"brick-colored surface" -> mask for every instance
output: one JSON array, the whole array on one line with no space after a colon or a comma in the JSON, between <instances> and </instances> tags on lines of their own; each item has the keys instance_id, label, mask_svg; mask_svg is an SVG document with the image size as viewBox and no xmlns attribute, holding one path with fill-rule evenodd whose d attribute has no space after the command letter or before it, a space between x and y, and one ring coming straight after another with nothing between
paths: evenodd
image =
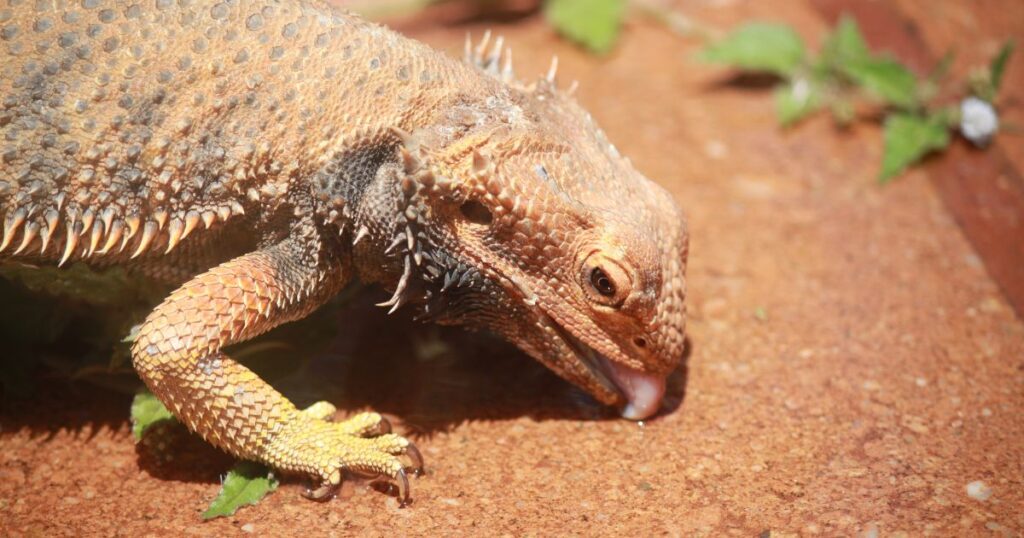
<instances>
[{"instance_id":1,"label":"brick-colored surface","mask_svg":"<svg viewBox=\"0 0 1024 538\"><path fill-rule=\"evenodd\" d=\"M850 535L859 532L953 535L1024 533L1024 329L928 179L929 169L916 170L883 189L874 183L882 142L878 127L863 124L841 133L822 117L781 134L774 121L770 90L726 84L728 73L692 60L698 45L638 18L629 23L620 47L607 59L590 58L557 40L537 16L513 22L444 26L421 20L402 29L438 47L458 51L465 33L493 26L513 44L520 74L544 71L551 53L559 53L563 78L580 80L579 97L641 170L670 189L690 214L692 228L689 367L675 379L668 412L642 427L609 417L531 361L505 346L425 326L358 304L339 314L339 344L312 364L314 382L336 387L332 401L352 411L370 407L397 415L396 432L411 434L427 461L429 475L412 481L413 505L405 509L364 482L349 482L335 502L316 504L299 497L303 483L288 482L267 500L230 518L201 524L199 518L229 461L196 441L178 441L171 461L156 462L131 442L125 397L88 388L39 391L49 401L13 404L0 410L0 528L13 535L350 534L571 534L704 535L776 533ZM931 50L957 49L957 73L989 58L1003 38L1024 35L1024 12L1012 1L934 3L906 0L899 3ZM818 11L798 1L680 1L688 15L725 28L752 17L792 22L813 43L826 29ZM1020 122L1024 71L1019 55L1008 72L1009 120ZM996 143L1010 161L1024 163L1017 138L1008 135ZM980 481L992 492L984 501L968 496L968 484Z\"/></svg>"}]
</instances>

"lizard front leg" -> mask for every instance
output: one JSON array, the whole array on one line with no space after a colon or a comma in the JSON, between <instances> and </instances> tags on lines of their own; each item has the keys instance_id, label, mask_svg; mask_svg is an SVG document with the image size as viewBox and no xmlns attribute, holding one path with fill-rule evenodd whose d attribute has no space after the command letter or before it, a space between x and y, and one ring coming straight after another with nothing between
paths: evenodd
<instances>
[{"instance_id":1,"label":"lizard front leg","mask_svg":"<svg viewBox=\"0 0 1024 538\"><path fill-rule=\"evenodd\" d=\"M402 503L409 498L405 466L397 456L408 454L416 471L421 464L418 452L405 438L388 433L390 428L377 413L364 413L338 424L325 420L334 410L329 404L316 404L304 412L250 370L221 351L223 347L252 338L284 322L301 318L326 301L346 283L348 269L342 264L322 264L297 241L289 238L275 245L236 258L195 277L173 293L147 317L132 348L133 365L148 387L180 420L211 443L240 458L263 462L278 469L312 475L320 481L320 487L306 494L313 498L327 498L340 485L344 468L364 474L385 475L397 482Z\"/></svg>"}]
</instances>

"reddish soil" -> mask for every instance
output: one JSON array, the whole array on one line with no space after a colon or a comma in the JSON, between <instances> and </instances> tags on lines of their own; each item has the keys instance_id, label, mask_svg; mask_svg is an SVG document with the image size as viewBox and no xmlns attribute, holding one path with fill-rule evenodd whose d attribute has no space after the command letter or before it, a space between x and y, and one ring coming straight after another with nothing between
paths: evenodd
<instances>
[{"instance_id":1,"label":"reddish soil","mask_svg":"<svg viewBox=\"0 0 1024 538\"><path fill-rule=\"evenodd\" d=\"M580 80L579 97L640 169L672 191L690 215L693 236L690 271L690 350L686 367L676 375L665 413L641 426L617 419L505 344L387 317L365 299L338 313L338 342L309 365L322 392L348 412L371 407L396 416L397 431L411 433L427 459L429 474L412 482L414 502L408 509L363 481L348 482L337 500L319 505L300 498L301 482L289 481L261 504L204 524L199 515L213 497L231 460L181 432L171 432L162 450L133 444L127 417L130 396L46 376L34 397L0 410L0 535L327 535L521 534L750 535L760 534L1021 535L1024 523L1024 329L928 180L940 158L883 188L874 182L882 148L879 128L865 123L840 133L822 116L781 134L774 120L770 90L731 83L727 73L691 59L698 45L640 18L631 19L617 52L602 61L584 54L559 41L536 15L506 23L436 24L421 19L401 29L442 49L458 51L466 31L495 27L515 46L519 73L541 73L553 51L560 55L562 78ZM1016 0L966 2L896 1L932 51L958 50L957 73L988 59L1007 36L1024 45L1024 14ZM786 21L815 43L827 29L818 11L800 1L680 1L684 13L723 28L754 17ZM1010 105L1005 120L1024 124L1024 60L1019 49L1005 81ZM1024 160L1020 135L996 141L1020 168ZM967 484L981 480L992 493L984 502L967 495ZM291 378L278 384L301 400L312 390Z\"/></svg>"}]
</instances>

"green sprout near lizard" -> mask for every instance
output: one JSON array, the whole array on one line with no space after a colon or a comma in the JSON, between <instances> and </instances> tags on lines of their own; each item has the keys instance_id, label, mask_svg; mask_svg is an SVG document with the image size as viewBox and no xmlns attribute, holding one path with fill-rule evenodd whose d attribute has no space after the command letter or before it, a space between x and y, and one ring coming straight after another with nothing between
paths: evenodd
<instances>
[{"instance_id":1,"label":"green sprout near lizard","mask_svg":"<svg viewBox=\"0 0 1024 538\"><path fill-rule=\"evenodd\" d=\"M952 62L953 54L947 54L926 78L920 79L897 59L870 51L854 18L844 15L826 39L817 55L810 54L800 36L787 25L757 22L745 25L706 47L699 56L705 61L724 64L746 71L775 75L781 80L775 90L775 105L779 121L788 128L818 111L829 110L838 126L844 127L856 120L858 105L880 108L883 116L884 152L878 179L882 184L890 181L931 153L944 150L951 142L950 130L957 130L978 148L987 145L999 128L996 96L1014 44L1006 43L988 67L975 71L967 85L967 96L957 105L935 103L941 84Z\"/></svg>"}]
</instances>

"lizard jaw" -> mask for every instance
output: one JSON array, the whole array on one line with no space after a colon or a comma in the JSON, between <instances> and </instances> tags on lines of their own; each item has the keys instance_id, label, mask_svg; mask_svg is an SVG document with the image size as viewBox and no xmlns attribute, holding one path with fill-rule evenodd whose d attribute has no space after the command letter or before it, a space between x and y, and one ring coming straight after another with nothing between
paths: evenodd
<instances>
[{"instance_id":1,"label":"lizard jaw","mask_svg":"<svg viewBox=\"0 0 1024 538\"><path fill-rule=\"evenodd\" d=\"M651 374L617 363L586 344L563 329L560 333L573 350L577 357L606 388L613 388L625 402L620 412L621 417L630 420L643 420L653 415L659 410L665 391L665 378Z\"/></svg>"},{"instance_id":2,"label":"lizard jaw","mask_svg":"<svg viewBox=\"0 0 1024 538\"><path fill-rule=\"evenodd\" d=\"M554 331L571 351L577 360L583 364L591 375L607 392L618 397L619 403L624 401L625 405L621 408L620 415L627 420L643 420L653 415L659 410L665 390L665 378L637 370L613 361L575 336L539 306L537 296L520 280L510 276L505 276L507 285L521 294L524 304L534 311L540 323Z\"/></svg>"}]
</instances>

